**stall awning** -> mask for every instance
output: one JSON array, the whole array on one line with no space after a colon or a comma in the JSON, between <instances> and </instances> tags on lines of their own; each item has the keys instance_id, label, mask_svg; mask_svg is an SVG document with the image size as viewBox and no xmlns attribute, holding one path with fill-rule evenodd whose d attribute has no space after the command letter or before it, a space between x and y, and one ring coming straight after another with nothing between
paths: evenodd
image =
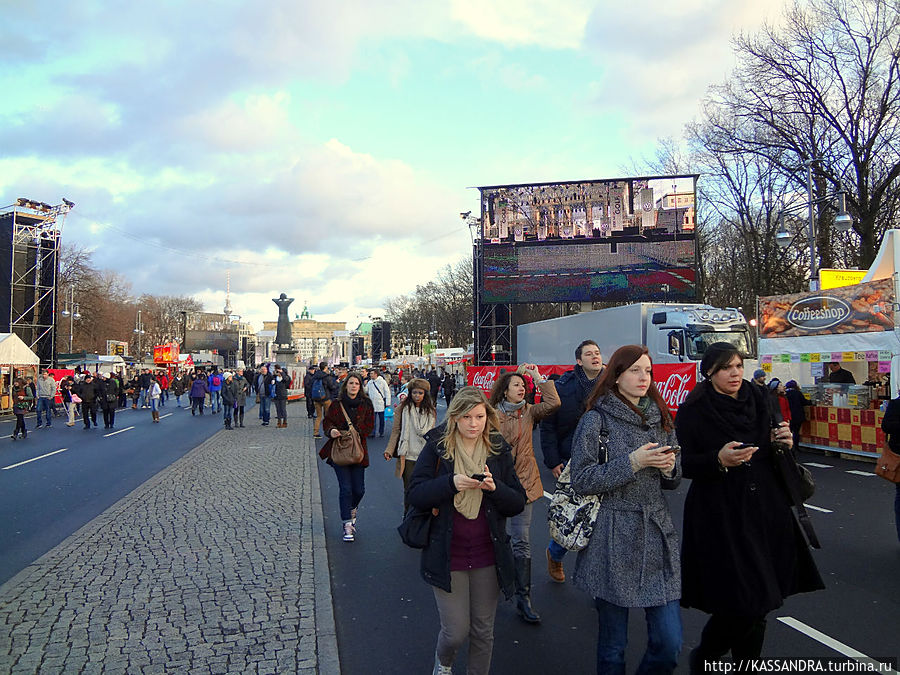
<instances>
[{"instance_id":1,"label":"stall awning","mask_svg":"<svg viewBox=\"0 0 900 675\"><path fill-rule=\"evenodd\" d=\"M39 365L39 359L37 355L14 333L0 333L0 364L5 365Z\"/></svg>"}]
</instances>

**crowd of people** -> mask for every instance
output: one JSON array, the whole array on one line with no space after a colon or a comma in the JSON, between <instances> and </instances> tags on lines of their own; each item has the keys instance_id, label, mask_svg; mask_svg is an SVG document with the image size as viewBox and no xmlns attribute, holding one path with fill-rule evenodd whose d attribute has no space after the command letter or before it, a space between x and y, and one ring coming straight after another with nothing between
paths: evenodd
<instances>
[{"instance_id":1,"label":"crowd of people","mask_svg":"<svg viewBox=\"0 0 900 675\"><path fill-rule=\"evenodd\" d=\"M624 673L629 609L643 608L648 628L647 645L637 673L672 673L682 652L681 607L694 607L710 616L686 663L692 672L704 672L704 664L730 654L736 660L761 656L768 612L780 607L787 596L824 587L803 534L792 515L789 495L777 478L772 459L776 448L790 449L794 442L791 403L784 386L759 386L743 379L743 357L728 343L710 345L699 367L703 380L682 404L675 422L657 389L647 348L633 344L618 349L605 365L597 343L586 339L575 351L575 367L555 380L543 378L533 363L500 375L488 396L475 387L445 387L436 373L401 373L393 422L383 459L396 461L395 474L402 479L404 513L431 514L428 541L421 553L421 576L432 587L440 623L432 673L448 675L459 650L468 639L468 673L488 673L492 656L494 619L500 596L515 600L517 613L526 624L540 624L540 614L531 602L532 506L544 493L531 432L539 426L542 461L556 479L567 467L575 493L598 496L598 513L588 545L577 553L571 581L592 597L598 614L597 673ZM304 383L317 438L328 437L318 453L337 473L343 540L354 542L370 459L366 439L381 432L378 412L390 402L379 383L382 373L331 372L324 363ZM331 462L336 441L355 428L364 450L362 461L349 465ZM691 479L680 538L662 491L676 489L683 477ZM566 583L565 561L567 550L547 535L547 574L553 582ZM449 391L446 415L439 421L435 405L439 391Z\"/></svg>"},{"instance_id":2,"label":"crowd of people","mask_svg":"<svg viewBox=\"0 0 900 675\"><path fill-rule=\"evenodd\" d=\"M52 427L53 418L64 417L66 426L73 427L79 417L85 430L98 427L98 411L102 416L105 429L115 429L116 413L129 407L134 410L149 410L153 423L160 423L160 411L173 399L177 408L190 408L192 415L222 414L225 429L243 428L247 398L254 395L260 404L260 423L269 426L271 406L274 402L278 428L287 427L286 403L292 383L287 371L277 365L267 364L256 370L239 368L229 371L215 366L170 372L165 369L142 368L129 373L115 372L109 373L78 369L58 382L45 368L40 371L37 378L17 378L12 382L11 395L16 423L11 439L27 438L26 414L35 411L35 429Z\"/></svg>"},{"instance_id":3,"label":"crowd of people","mask_svg":"<svg viewBox=\"0 0 900 675\"><path fill-rule=\"evenodd\" d=\"M744 381L742 356L727 342L709 346L699 366L702 379L672 418L654 382L652 361L645 346L619 347L606 364L597 343L587 339L576 348L574 368L555 379L544 378L533 363L498 376L488 397L477 387L460 386L452 372L358 372L324 363L308 369L301 384L315 439L326 438L317 452L335 471L343 541L354 542L370 459L368 440L386 434L386 419L393 418L383 459L396 462L395 473L402 481L402 513L430 513L430 534L421 554L421 576L432 587L440 623L432 672L447 675L459 651L468 640L468 673L488 673L492 657L494 619L500 597L515 599L516 612L526 624L539 625L542 618L532 602L532 534L533 504L545 494L532 441L532 430L539 427L541 460L555 479L567 470L575 493L598 497L597 516L588 545L577 553L571 582L592 597L598 614L597 673L624 673L629 609L643 608L648 628L647 645L637 673L672 673L682 652L681 607L697 608L710 616L687 662L691 672L703 672L703 663L730 654L736 660L758 657L762 651L767 615L790 595L824 588L804 536L792 514L790 499L772 466L775 450L793 448L798 402L781 383ZM258 401L260 425L268 425L273 404L278 428L287 427L286 402L293 383L286 369L271 363L254 370L203 370L173 374L144 370L128 378L86 372L63 380L58 387L72 427L79 413L86 429L96 426L99 406L106 428L114 428L116 411L132 400L132 409L150 409L154 422L172 396L180 407L185 394L193 415L222 414L225 429L242 428L248 396ZM51 425L57 383L43 370L34 384L18 379L12 389L17 424L12 438L27 436L23 413L34 406L38 427ZM547 535L541 539L550 580L565 584L567 550ZM680 537L662 491L677 488L683 476L690 479ZM334 461L348 434L361 449L356 462ZM436 402L441 392L448 403L445 416L439 420Z\"/></svg>"}]
</instances>

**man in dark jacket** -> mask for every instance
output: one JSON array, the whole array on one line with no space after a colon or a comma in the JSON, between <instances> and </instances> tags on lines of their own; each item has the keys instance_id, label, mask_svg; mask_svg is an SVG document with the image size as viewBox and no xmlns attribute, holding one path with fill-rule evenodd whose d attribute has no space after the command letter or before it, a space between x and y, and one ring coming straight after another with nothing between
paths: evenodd
<instances>
[{"instance_id":1,"label":"man in dark jacket","mask_svg":"<svg viewBox=\"0 0 900 675\"><path fill-rule=\"evenodd\" d=\"M149 408L149 390L151 382L151 376L149 368L144 370L138 378L140 387L139 400L138 404L140 408Z\"/></svg>"},{"instance_id":2,"label":"man in dark jacket","mask_svg":"<svg viewBox=\"0 0 900 675\"><path fill-rule=\"evenodd\" d=\"M102 411L104 420L104 428L109 429L114 428L115 415L117 406L119 390L117 380L111 376L107 377L100 373L97 384L99 405Z\"/></svg>"},{"instance_id":3,"label":"man in dark jacket","mask_svg":"<svg viewBox=\"0 0 900 675\"><path fill-rule=\"evenodd\" d=\"M339 396L339 387L333 375L329 373L327 362L321 362L316 373L314 374L310 390L312 395L315 409L314 438L321 438L320 427L325 415L333 400L337 400ZM321 387L316 386L316 381L321 381ZM321 396L317 396L314 391L321 392Z\"/></svg>"},{"instance_id":4,"label":"man in dark jacket","mask_svg":"<svg viewBox=\"0 0 900 675\"><path fill-rule=\"evenodd\" d=\"M556 380L556 389L561 401L561 406L555 413L545 418L540 425L541 447L545 465L549 468L557 479L571 456L571 446L575 430L581 417L584 413L586 402L603 369L602 355L599 346L592 340L588 339L580 343L575 351L576 367ZM566 580L562 562L567 550L551 539L547 550L548 572L552 580L562 584Z\"/></svg>"},{"instance_id":5,"label":"man in dark jacket","mask_svg":"<svg viewBox=\"0 0 900 675\"><path fill-rule=\"evenodd\" d=\"M430 385L432 401L437 405L439 391L441 384L441 380L435 368L432 368L429 372L426 378Z\"/></svg>"},{"instance_id":6,"label":"man in dark jacket","mask_svg":"<svg viewBox=\"0 0 900 675\"><path fill-rule=\"evenodd\" d=\"M843 368L840 363L834 362L828 362L828 371L826 381L830 383L852 384L856 383L855 378L851 372Z\"/></svg>"},{"instance_id":7,"label":"man in dark jacket","mask_svg":"<svg viewBox=\"0 0 900 675\"><path fill-rule=\"evenodd\" d=\"M315 418L315 407L311 392L314 376L317 371L315 366L310 366L303 380L304 396L308 416L309 420Z\"/></svg>"},{"instance_id":8,"label":"man in dark jacket","mask_svg":"<svg viewBox=\"0 0 900 675\"><path fill-rule=\"evenodd\" d=\"M287 370L283 369L279 366L275 366L274 381L274 400L276 408L277 428L287 428L287 417L286 408L288 397L288 391L291 387L292 381L288 374Z\"/></svg>"},{"instance_id":9,"label":"man in dark jacket","mask_svg":"<svg viewBox=\"0 0 900 675\"><path fill-rule=\"evenodd\" d=\"M96 419L96 411L99 389L91 373L87 371L82 382L76 386L76 393L81 399L81 406L84 425L85 430L91 429L91 422L94 427L98 426Z\"/></svg>"}]
</instances>

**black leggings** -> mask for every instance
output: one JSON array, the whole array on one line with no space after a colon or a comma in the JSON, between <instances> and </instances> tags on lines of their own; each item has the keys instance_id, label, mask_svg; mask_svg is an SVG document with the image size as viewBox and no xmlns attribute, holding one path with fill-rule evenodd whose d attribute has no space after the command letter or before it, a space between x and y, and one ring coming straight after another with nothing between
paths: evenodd
<instances>
[{"instance_id":1,"label":"black leggings","mask_svg":"<svg viewBox=\"0 0 900 675\"><path fill-rule=\"evenodd\" d=\"M25 425L24 413L15 413L16 423L13 435L16 436L21 432L23 435L27 435L27 429Z\"/></svg>"},{"instance_id":2,"label":"black leggings","mask_svg":"<svg viewBox=\"0 0 900 675\"><path fill-rule=\"evenodd\" d=\"M758 658L761 653L765 634L766 624L765 616L757 617L722 615L713 614L709 619L702 632L700 645L695 649L699 658L716 659L730 651L734 660Z\"/></svg>"}]
</instances>

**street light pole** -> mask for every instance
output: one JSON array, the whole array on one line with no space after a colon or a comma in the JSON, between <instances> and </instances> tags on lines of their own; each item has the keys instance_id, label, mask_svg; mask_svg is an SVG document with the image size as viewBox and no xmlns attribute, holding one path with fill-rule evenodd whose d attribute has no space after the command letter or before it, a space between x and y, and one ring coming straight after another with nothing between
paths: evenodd
<instances>
[{"instance_id":1,"label":"street light pole","mask_svg":"<svg viewBox=\"0 0 900 675\"><path fill-rule=\"evenodd\" d=\"M133 332L137 334L138 344L138 352L136 356L143 362L141 343L141 337L145 332L143 328L142 317L142 313L140 309L137 309L136 324L135 328Z\"/></svg>"},{"instance_id":2,"label":"street light pole","mask_svg":"<svg viewBox=\"0 0 900 675\"><path fill-rule=\"evenodd\" d=\"M817 253L816 230L814 219L814 205L813 192L812 169L813 163L817 160L811 159L806 161L807 169L808 207L810 256L810 291L818 290L817 271Z\"/></svg>"},{"instance_id":3,"label":"street light pole","mask_svg":"<svg viewBox=\"0 0 900 675\"><path fill-rule=\"evenodd\" d=\"M69 286L66 293L65 305L63 310L61 313L64 317L68 316L70 320L69 354L71 354L73 350L74 319L81 319L78 305L75 301L75 290L74 286Z\"/></svg>"}]
</instances>

